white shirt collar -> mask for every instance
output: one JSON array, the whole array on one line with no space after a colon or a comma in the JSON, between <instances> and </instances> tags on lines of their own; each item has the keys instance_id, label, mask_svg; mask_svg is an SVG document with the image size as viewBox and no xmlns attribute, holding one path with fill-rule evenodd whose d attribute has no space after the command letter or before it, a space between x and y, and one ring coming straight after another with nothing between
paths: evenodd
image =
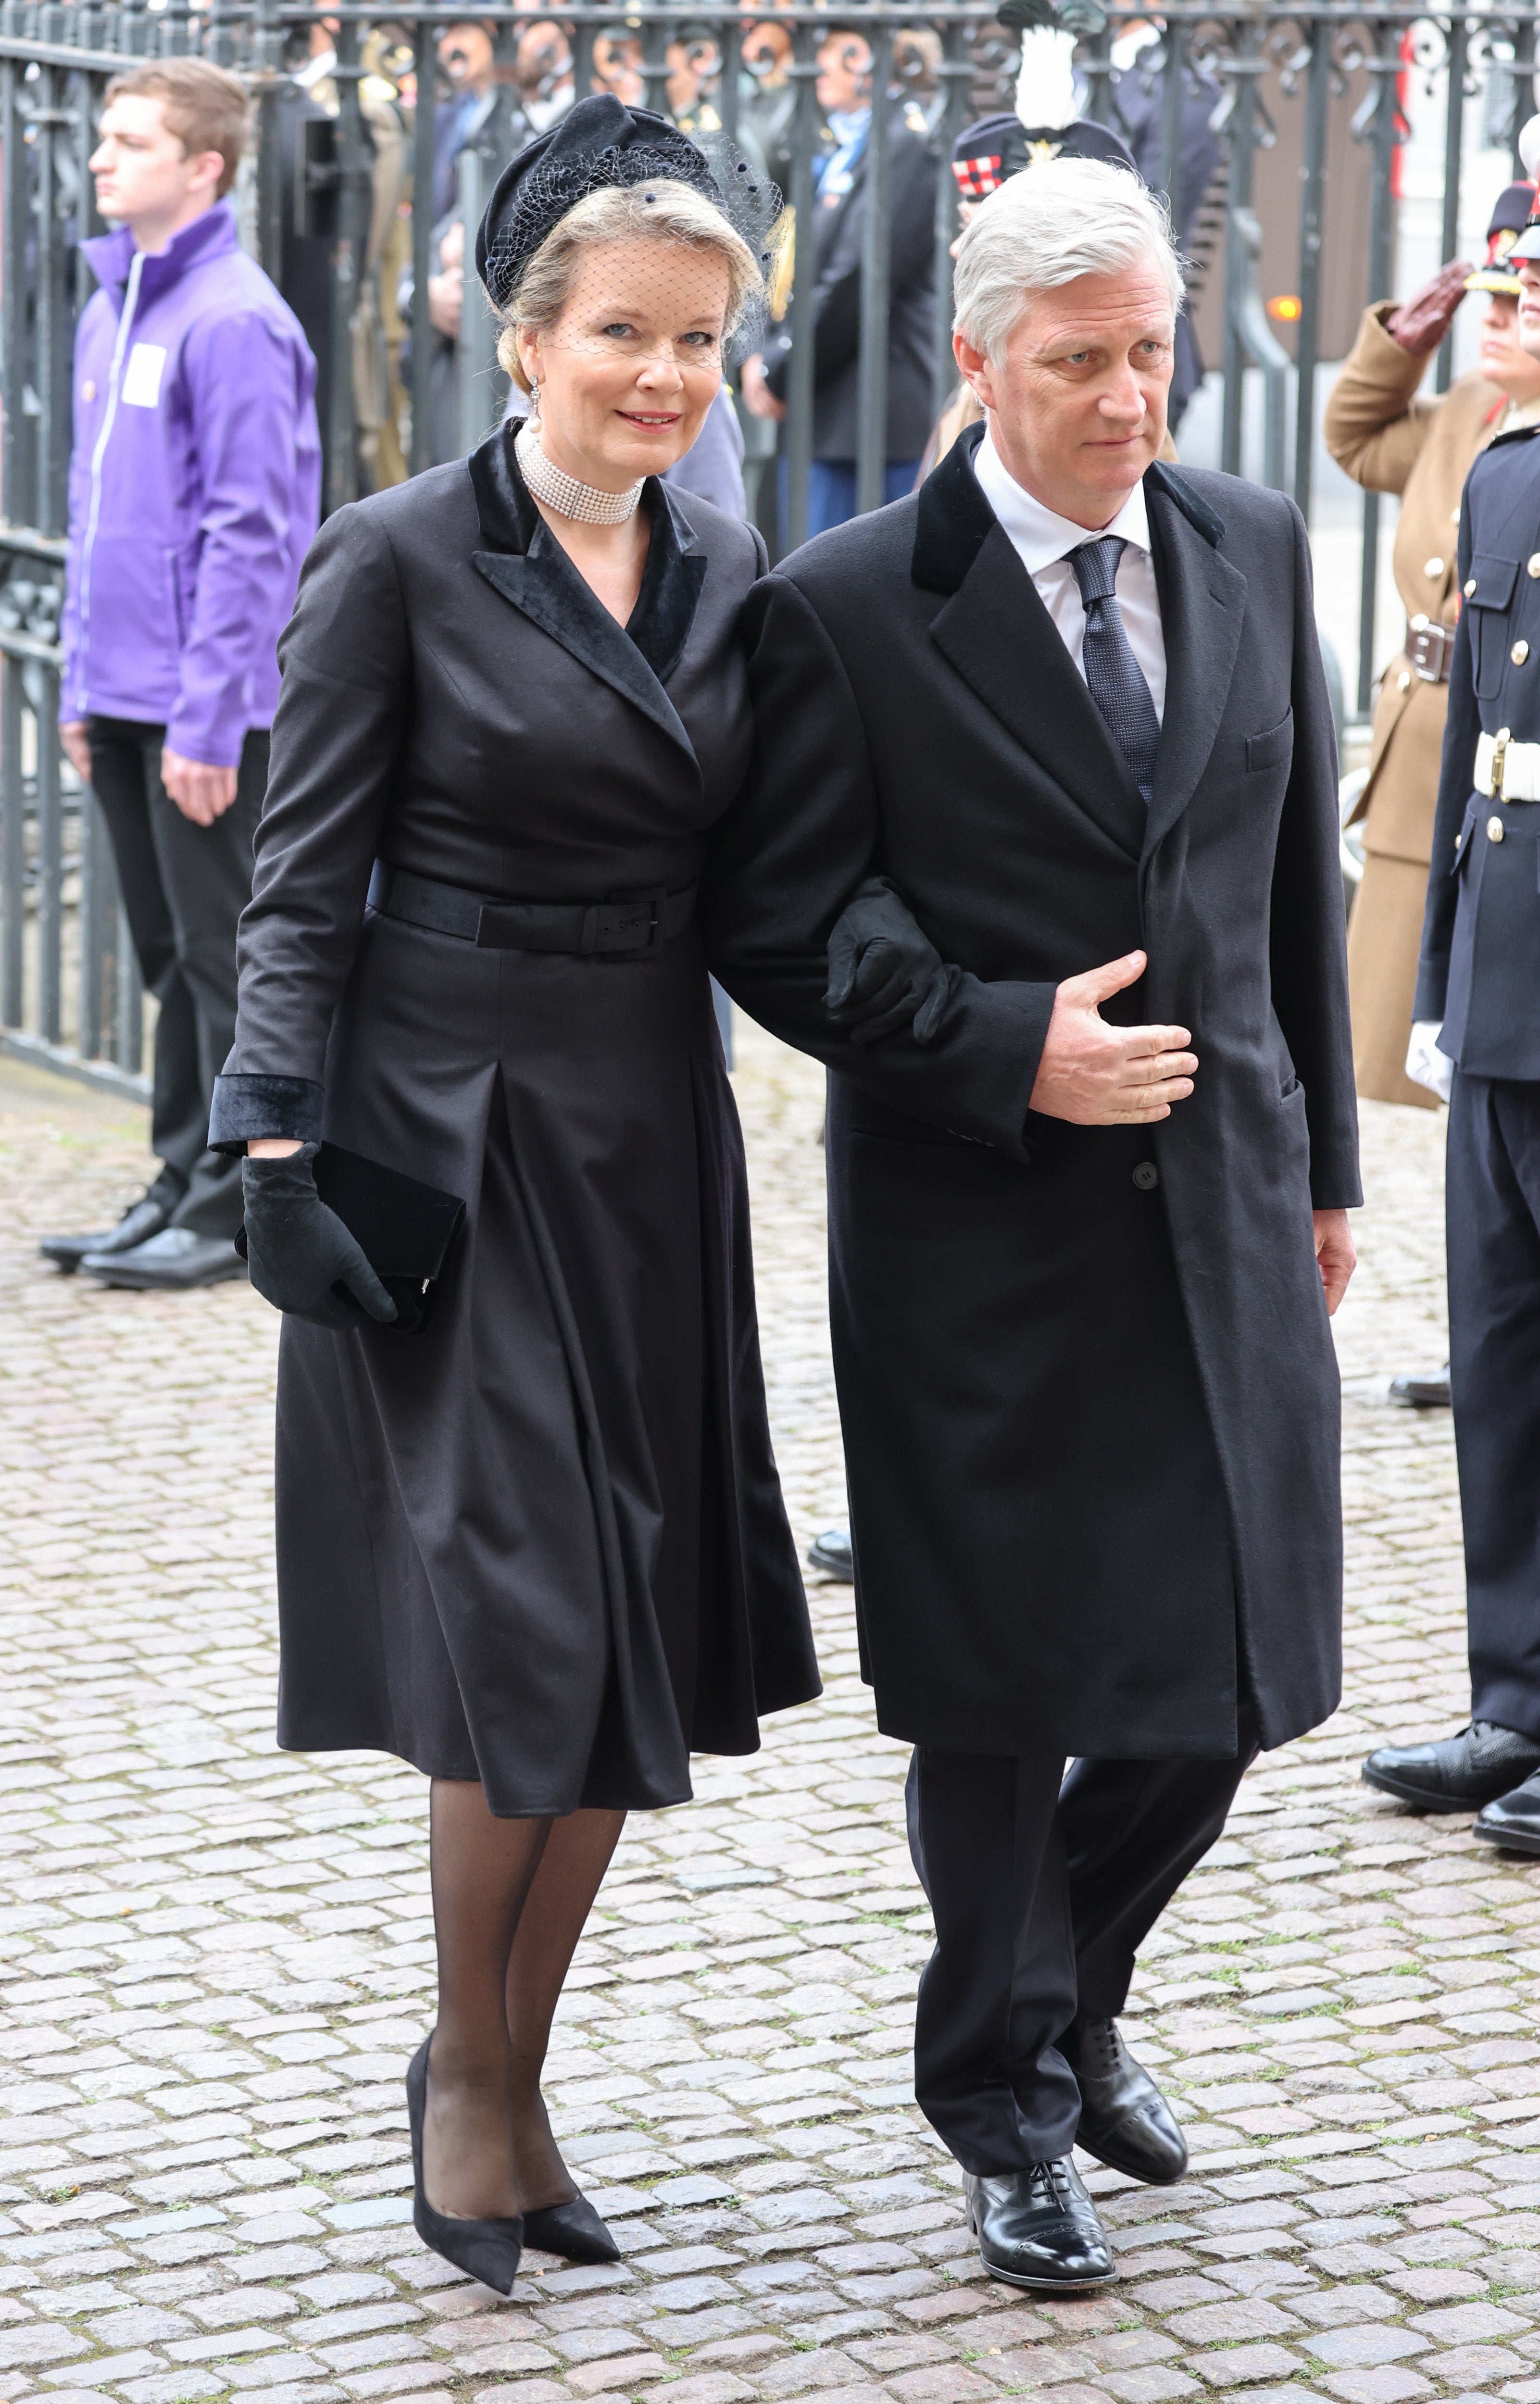
<instances>
[{"instance_id":1,"label":"white shirt collar","mask_svg":"<svg viewBox=\"0 0 1540 2404\"><path fill-rule=\"evenodd\" d=\"M1081 545L1099 538L1099 535L1048 509L1015 481L1005 467L993 444L992 427L987 420L987 432L974 453L973 467L978 481L996 515L1030 574L1034 576ZM1119 537L1149 553L1151 546L1143 482L1136 484L1112 522L1099 533Z\"/></svg>"}]
</instances>

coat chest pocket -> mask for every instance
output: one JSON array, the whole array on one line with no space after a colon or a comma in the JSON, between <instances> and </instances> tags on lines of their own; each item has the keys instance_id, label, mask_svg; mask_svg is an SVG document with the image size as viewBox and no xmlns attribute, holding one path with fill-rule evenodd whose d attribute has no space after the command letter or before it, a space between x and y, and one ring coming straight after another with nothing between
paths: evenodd
<instances>
[{"instance_id":1,"label":"coat chest pocket","mask_svg":"<svg viewBox=\"0 0 1540 2404\"><path fill-rule=\"evenodd\" d=\"M1519 560L1483 552L1472 559L1462 605L1472 613L1471 625L1475 692L1480 698L1493 699L1500 691L1511 636L1509 613L1519 572Z\"/></svg>"},{"instance_id":2,"label":"coat chest pocket","mask_svg":"<svg viewBox=\"0 0 1540 2404\"><path fill-rule=\"evenodd\" d=\"M1245 739L1245 766L1249 775L1290 762L1292 756L1294 721L1292 708L1281 720L1271 729Z\"/></svg>"}]
</instances>

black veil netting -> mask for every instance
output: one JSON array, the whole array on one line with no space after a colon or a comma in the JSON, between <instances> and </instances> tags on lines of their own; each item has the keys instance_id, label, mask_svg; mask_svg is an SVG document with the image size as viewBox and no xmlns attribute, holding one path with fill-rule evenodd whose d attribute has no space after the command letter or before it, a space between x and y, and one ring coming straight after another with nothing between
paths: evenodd
<instances>
[{"instance_id":1,"label":"black veil netting","mask_svg":"<svg viewBox=\"0 0 1540 2404\"><path fill-rule=\"evenodd\" d=\"M503 169L475 240L475 265L494 307L504 309L544 239L577 203L595 190L662 180L686 183L719 207L756 258L768 286L772 279L785 223L780 189L726 136L712 136L700 146L658 113L630 108L610 93L581 100L557 124L530 143Z\"/></svg>"}]
</instances>

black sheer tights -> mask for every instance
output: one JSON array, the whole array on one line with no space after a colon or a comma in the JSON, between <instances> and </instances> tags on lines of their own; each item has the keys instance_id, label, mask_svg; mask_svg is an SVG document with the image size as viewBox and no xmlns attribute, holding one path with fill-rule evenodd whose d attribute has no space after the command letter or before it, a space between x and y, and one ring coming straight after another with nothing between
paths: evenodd
<instances>
[{"instance_id":1,"label":"black sheer tights","mask_svg":"<svg viewBox=\"0 0 1540 2404\"><path fill-rule=\"evenodd\" d=\"M490 1814L480 1783L434 1780L431 1785L431 1879L439 1971L439 2013L430 2058L425 2139L425 2180L428 2201L439 2211L469 2217L499 2216L568 2201L576 2189L550 2130L539 2085L553 2014L572 1954L623 1824L623 1811L582 1810L559 1819L498 1819Z\"/></svg>"}]
</instances>

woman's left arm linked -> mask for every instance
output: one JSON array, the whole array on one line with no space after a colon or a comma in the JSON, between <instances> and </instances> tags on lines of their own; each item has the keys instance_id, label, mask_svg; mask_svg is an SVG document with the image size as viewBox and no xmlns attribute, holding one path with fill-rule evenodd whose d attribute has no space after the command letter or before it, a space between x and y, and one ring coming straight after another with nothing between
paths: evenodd
<instances>
[{"instance_id":1,"label":"woman's left arm linked","mask_svg":"<svg viewBox=\"0 0 1540 2404\"><path fill-rule=\"evenodd\" d=\"M308 555L293 616L279 645L282 688L273 725L271 776L256 838L253 894L238 929L239 1008L234 1046L216 1084L210 1139L214 1148L237 1153L263 1137L317 1142L322 1135L325 1058L333 1013L354 959L411 697L411 652L394 553L376 512L346 507L327 521Z\"/></svg>"}]
</instances>

